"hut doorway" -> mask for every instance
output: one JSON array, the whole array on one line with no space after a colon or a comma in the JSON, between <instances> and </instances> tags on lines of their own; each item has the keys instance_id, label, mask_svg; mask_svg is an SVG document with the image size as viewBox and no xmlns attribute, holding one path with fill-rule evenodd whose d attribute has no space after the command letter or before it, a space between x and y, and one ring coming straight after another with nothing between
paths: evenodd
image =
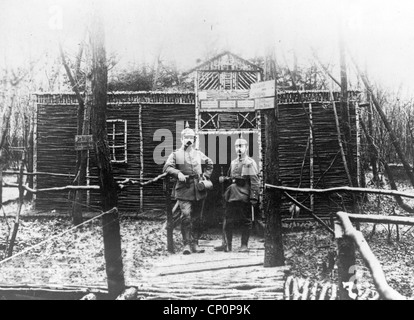
<instances>
[{"instance_id":1,"label":"hut doorway","mask_svg":"<svg viewBox=\"0 0 414 320\"><path fill-rule=\"evenodd\" d=\"M260 111L255 110L254 100L249 97L250 85L261 80L263 71L260 67L232 53L226 51L199 65L186 73L192 75L194 79L196 97L195 102L195 129L198 140L198 147L214 161L214 169L212 179L214 186L206 201L203 214L208 224L215 224L221 221L224 212L223 187L218 180L221 175L226 175L232 160L236 158L234 147L235 140L241 136L250 142L249 148L250 154L261 168L260 154L261 146L260 123Z\"/></svg>"},{"instance_id":2,"label":"hut doorway","mask_svg":"<svg viewBox=\"0 0 414 320\"><path fill-rule=\"evenodd\" d=\"M225 190L225 186L219 182L219 177L223 175L227 177L231 162L231 161L237 158L234 146L235 142L240 136L247 140L249 144L248 156L254 159L260 168L261 160L260 154L261 150L259 143L259 134L257 131L253 131L246 134L235 133L223 134L225 133L202 134L199 135L199 149L214 161L213 173L211 179L213 183L213 190L209 191L205 204L203 215L208 226L211 227L217 226L222 220L224 213L224 202L223 195Z\"/></svg>"}]
</instances>

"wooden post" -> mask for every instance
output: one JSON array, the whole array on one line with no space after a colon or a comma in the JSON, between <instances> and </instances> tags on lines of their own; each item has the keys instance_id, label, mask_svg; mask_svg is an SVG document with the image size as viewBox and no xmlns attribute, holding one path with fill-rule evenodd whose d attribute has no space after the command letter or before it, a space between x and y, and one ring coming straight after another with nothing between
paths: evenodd
<instances>
[{"instance_id":1,"label":"wooden post","mask_svg":"<svg viewBox=\"0 0 414 320\"><path fill-rule=\"evenodd\" d=\"M3 182L3 170L2 155L2 151L0 148L0 211L2 208L2 196L3 192L2 188Z\"/></svg>"},{"instance_id":2,"label":"wooden post","mask_svg":"<svg viewBox=\"0 0 414 320\"><path fill-rule=\"evenodd\" d=\"M142 115L142 104L140 104L139 107L139 124L140 144L140 213L142 213L144 209L144 205L143 201L144 197L144 190L142 184L144 182L143 177L144 179L144 148L143 143L144 145L143 133L143 129L142 124L143 126Z\"/></svg>"},{"instance_id":3,"label":"wooden post","mask_svg":"<svg viewBox=\"0 0 414 320\"><path fill-rule=\"evenodd\" d=\"M378 171L377 166L377 162L378 160L375 148L376 147L370 144L369 149L370 162L372 167L373 179L374 182L378 183L379 179ZM374 137L373 122L373 110L370 93L368 91L367 94L369 103L368 116L368 132L370 137Z\"/></svg>"},{"instance_id":4,"label":"wooden post","mask_svg":"<svg viewBox=\"0 0 414 320\"><path fill-rule=\"evenodd\" d=\"M104 247L104 253L106 264L106 270L108 287L109 299L114 299L125 290L125 283L123 270L123 266L121 244L120 230L118 212L116 209L115 211L107 214L102 217Z\"/></svg>"},{"instance_id":5,"label":"wooden post","mask_svg":"<svg viewBox=\"0 0 414 320\"><path fill-rule=\"evenodd\" d=\"M337 212L336 215L339 219L341 223L339 232L344 233L348 239L351 239L358 249L364 262L367 266L370 269L375 286L381 298L387 300L406 300L407 298L399 293L388 285L383 271L380 263L371 250L368 244L364 238L361 232L355 230L350 220L351 215L344 212ZM358 215L365 218L367 215ZM395 219L397 218L389 217L387 219Z\"/></svg>"},{"instance_id":6,"label":"wooden post","mask_svg":"<svg viewBox=\"0 0 414 320\"><path fill-rule=\"evenodd\" d=\"M356 173L352 141L350 117L348 98L348 91L347 74L346 70L347 68L345 54L345 46L343 36L341 31L339 42L340 52L340 61L341 83L341 119L342 131L344 135L344 141L345 139L344 147L350 174L351 178L350 182L350 186L354 187L358 186ZM354 206L356 206L356 198L354 198Z\"/></svg>"},{"instance_id":7,"label":"wooden post","mask_svg":"<svg viewBox=\"0 0 414 320\"><path fill-rule=\"evenodd\" d=\"M78 85L75 83L73 86L78 98L79 105L78 112L78 135L90 135L90 123L92 84L92 78L91 71L92 67L91 50L90 46L86 46L85 54L86 62L86 71L85 94L84 100L80 97ZM77 177L77 185L82 186L87 184L87 177L89 150L78 150ZM78 189L75 193L74 201L72 211L72 217L74 225L79 225L83 220L82 206L85 199L86 192ZM75 72L76 78L79 78L79 72L81 56L83 51L83 47L82 45L77 60L78 66ZM69 76L70 71L67 71Z\"/></svg>"},{"instance_id":8,"label":"wooden post","mask_svg":"<svg viewBox=\"0 0 414 320\"><path fill-rule=\"evenodd\" d=\"M265 215L266 226L265 229L265 244L264 267L272 267L284 265L284 254L282 232L281 207L281 191L267 188L265 199L268 203L263 207L267 208ZM270 184L279 185L279 152L278 154L279 140L278 111L276 82L275 85L275 104L274 109L263 110L265 121L266 151L265 149L265 181ZM265 75L265 80L276 79L276 62L268 56L272 67L270 73Z\"/></svg>"},{"instance_id":9,"label":"wooden post","mask_svg":"<svg viewBox=\"0 0 414 320\"><path fill-rule=\"evenodd\" d=\"M344 288L344 283L352 282L352 287L356 280L355 276L356 272L356 268L355 247L354 242L349 237L344 234L343 228L339 221L335 220L335 237L337 241L338 260L337 264L338 268L338 277L339 299L342 300L352 300L346 288Z\"/></svg>"},{"instance_id":10,"label":"wooden post","mask_svg":"<svg viewBox=\"0 0 414 320\"><path fill-rule=\"evenodd\" d=\"M84 133L85 129L85 123L86 119L84 119L87 113L85 109L85 102L80 92L76 76L73 76L65 57L61 43L59 41L59 49L62 63L66 71L67 76L78 100L77 119L77 135L88 134ZM73 184L79 186L86 185L87 155L87 150L76 150L76 174ZM69 192L69 198L73 201L71 211L72 221L74 225L79 225L82 221L82 211L83 191L77 190L73 192ZM86 84L85 86L86 96L91 95L91 77L90 73L91 69L91 58L87 56ZM80 64L80 55L78 58ZM89 125L88 130L89 132Z\"/></svg>"},{"instance_id":11,"label":"wooden post","mask_svg":"<svg viewBox=\"0 0 414 320\"><path fill-rule=\"evenodd\" d=\"M104 30L102 22L96 11L92 18L91 35L92 65L92 90L91 113L92 132L94 143L101 195L102 210L107 211L117 206L117 187L113 175L110 159L107 137L106 117L107 101L107 67ZM120 229L117 210L113 213L107 214L102 217L104 248L104 252L109 295L109 299L114 299L122 293L125 289L125 284L123 268Z\"/></svg>"},{"instance_id":12,"label":"wooden post","mask_svg":"<svg viewBox=\"0 0 414 320\"><path fill-rule=\"evenodd\" d=\"M80 47L80 50L77 58L76 65L75 76L73 76L65 57L61 43L59 45L62 62L72 87L76 95L78 101L77 120L77 135L88 135L90 130L90 112L91 78L91 56L86 56L87 65L86 72L86 78L85 93L86 99L84 100L80 92L78 82L80 70L80 64L83 51L83 43ZM76 150L76 176L73 184L80 186L86 185L87 178L86 180L88 161L88 150ZM83 222L82 211L82 207L84 198L84 191L80 190L76 190L73 196L70 192L70 197L73 198L73 202L71 212L73 224L78 225Z\"/></svg>"},{"instance_id":13,"label":"wooden post","mask_svg":"<svg viewBox=\"0 0 414 320\"><path fill-rule=\"evenodd\" d=\"M314 188L314 143L317 141L314 141L315 134L313 128L313 116L312 103L309 103L309 158L310 166L309 164L310 176L310 188ZM314 194L310 194L310 208L313 212L315 211L314 204ZM305 161L305 156L304 159Z\"/></svg>"},{"instance_id":14,"label":"wooden post","mask_svg":"<svg viewBox=\"0 0 414 320\"><path fill-rule=\"evenodd\" d=\"M358 178L357 174L355 161L354 156L352 140L352 133L351 126L349 105L348 94L347 69L345 53L345 45L343 36L342 31L342 25L340 25L339 49L340 51L340 63L341 85L341 122L343 130L344 136L344 140L345 154L347 159L348 167L350 175L350 180L349 182L351 187L358 187ZM359 196L352 194L352 211L356 213L358 209L357 202ZM359 223L355 226L359 230L360 228Z\"/></svg>"},{"instance_id":15,"label":"wooden post","mask_svg":"<svg viewBox=\"0 0 414 320\"><path fill-rule=\"evenodd\" d=\"M34 116L32 112L28 118L28 123L29 129L27 139L27 171L29 172L33 172L33 164L34 160L33 156L34 146ZM30 188L34 188L34 180L33 175L28 175L27 179L28 185ZM27 196L28 201L33 199L33 193L29 192Z\"/></svg>"},{"instance_id":16,"label":"wooden post","mask_svg":"<svg viewBox=\"0 0 414 320\"><path fill-rule=\"evenodd\" d=\"M167 227L167 249L170 253L174 253L173 233L174 227L174 222L172 208L171 204L170 183L170 177L167 175L164 179L164 189L166 201L166 205Z\"/></svg>"},{"instance_id":17,"label":"wooden post","mask_svg":"<svg viewBox=\"0 0 414 320\"><path fill-rule=\"evenodd\" d=\"M24 189L23 186L23 173L25 156L23 152L22 158L20 161L20 167L18 180L19 192L19 204L14 223L13 228L12 234L10 239L9 244L7 255L9 257L11 257L13 252L15 241L17 234L19 226L20 215L23 204Z\"/></svg>"},{"instance_id":18,"label":"wooden post","mask_svg":"<svg viewBox=\"0 0 414 320\"><path fill-rule=\"evenodd\" d=\"M9 82L6 76L6 87L4 91L6 94L6 96L4 100L4 106L2 111L0 115L0 150L3 148L6 142L6 139L8 135L8 130L9 130L12 111L12 107L14 103L14 98L15 92L14 88L10 88L8 84ZM1 158L0 161L2 160Z\"/></svg>"}]
</instances>

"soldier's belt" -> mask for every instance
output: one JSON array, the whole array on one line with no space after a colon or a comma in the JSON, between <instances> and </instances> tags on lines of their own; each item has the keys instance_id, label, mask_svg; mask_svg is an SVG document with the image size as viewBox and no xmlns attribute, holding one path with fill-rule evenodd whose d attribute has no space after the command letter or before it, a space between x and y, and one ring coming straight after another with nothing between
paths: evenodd
<instances>
[{"instance_id":1,"label":"soldier's belt","mask_svg":"<svg viewBox=\"0 0 414 320\"><path fill-rule=\"evenodd\" d=\"M188 189L194 180L196 184L197 183L199 179L200 176L198 175L187 175L186 177L185 184Z\"/></svg>"},{"instance_id":2,"label":"soldier's belt","mask_svg":"<svg viewBox=\"0 0 414 320\"><path fill-rule=\"evenodd\" d=\"M188 175L186 176L186 180L189 181L195 180L200 178L200 175L196 174L198 175Z\"/></svg>"},{"instance_id":3,"label":"soldier's belt","mask_svg":"<svg viewBox=\"0 0 414 320\"><path fill-rule=\"evenodd\" d=\"M246 184L246 179L241 177L236 177L238 178L233 178L232 181L232 183L236 184L237 186L244 187Z\"/></svg>"}]
</instances>

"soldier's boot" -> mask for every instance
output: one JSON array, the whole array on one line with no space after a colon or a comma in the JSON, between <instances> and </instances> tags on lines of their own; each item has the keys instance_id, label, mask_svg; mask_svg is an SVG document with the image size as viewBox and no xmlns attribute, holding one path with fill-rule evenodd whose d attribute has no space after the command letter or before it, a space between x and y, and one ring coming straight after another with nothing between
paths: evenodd
<instances>
[{"instance_id":1,"label":"soldier's boot","mask_svg":"<svg viewBox=\"0 0 414 320\"><path fill-rule=\"evenodd\" d=\"M248 246L248 242L250 235L250 231L248 228L244 228L242 229L241 242L241 246L238 251L239 252L247 252L249 251Z\"/></svg>"},{"instance_id":2,"label":"soldier's boot","mask_svg":"<svg viewBox=\"0 0 414 320\"><path fill-rule=\"evenodd\" d=\"M222 242L220 246L215 246L214 249L216 251L225 251L226 247L226 238L224 234L224 233L223 231L222 238Z\"/></svg>"},{"instance_id":3,"label":"soldier's boot","mask_svg":"<svg viewBox=\"0 0 414 320\"><path fill-rule=\"evenodd\" d=\"M188 255L191 254L191 249L189 244L185 245L184 246L182 254L184 255Z\"/></svg>"},{"instance_id":4,"label":"soldier's boot","mask_svg":"<svg viewBox=\"0 0 414 320\"><path fill-rule=\"evenodd\" d=\"M232 242L233 234L232 230L228 230L225 232L225 236L226 244L224 252L228 252L232 251Z\"/></svg>"},{"instance_id":5,"label":"soldier's boot","mask_svg":"<svg viewBox=\"0 0 414 320\"><path fill-rule=\"evenodd\" d=\"M183 243L184 245L183 252L181 252L185 255L187 255L191 254L190 239L190 232L189 228L182 228Z\"/></svg>"},{"instance_id":6,"label":"soldier's boot","mask_svg":"<svg viewBox=\"0 0 414 320\"><path fill-rule=\"evenodd\" d=\"M232 251L232 240L233 232L232 227L233 229L232 223L225 219L223 223L222 243L220 246L213 248L217 251L223 251L227 252Z\"/></svg>"},{"instance_id":7,"label":"soldier's boot","mask_svg":"<svg viewBox=\"0 0 414 320\"><path fill-rule=\"evenodd\" d=\"M205 249L202 249L198 247L198 240L193 240L191 243L191 252L194 253L204 253L205 251Z\"/></svg>"},{"instance_id":8,"label":"soldier's boot","mask_svg":"<svg viewBox=\"0 0 414 320\"><path fill-rule=\"evenodd\" d=\"M217 251L226 251L227 242L226 239L226 228L227 224L226 217L223 221L222 234L222 244L219 246L214 247L214 250Z\"/></svg>"}]
</instances>

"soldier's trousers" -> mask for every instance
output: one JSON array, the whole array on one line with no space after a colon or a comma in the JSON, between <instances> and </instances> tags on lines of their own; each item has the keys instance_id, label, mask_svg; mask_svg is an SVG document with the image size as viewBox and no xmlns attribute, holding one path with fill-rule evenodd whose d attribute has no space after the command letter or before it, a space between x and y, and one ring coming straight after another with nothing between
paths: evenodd
<instances>
[{"instance_id":1,"label":"soldier's trousers","mask_svg":"<svg viewBox=\"0 0 414 320\"><path fill-rule=\"evenodd\" d=\"M250 235L250 232L252 228L251 209L251 204L240 201L236 201L232 202L227 202L226 205L225 215L223 223L223 231L224 241L230 251L232 246L233 231L235 223L239 222L241 226L241 245L247 246Z\"/></svg>"},{"instance_id":2,"label":"soldier's trousers","mask_svg":"<svg viewBox=\"0 0 414 320\"><path fill-rule=\"evenodd\" d=\"M202 224L201 213L202 201L198 201L178 200L179 205L181 212L181 232L183 237L183 241L184 245L188 245L193 243L197 243L198 240L201 235L202 231Z\"/></svg>"}]
</instances>

